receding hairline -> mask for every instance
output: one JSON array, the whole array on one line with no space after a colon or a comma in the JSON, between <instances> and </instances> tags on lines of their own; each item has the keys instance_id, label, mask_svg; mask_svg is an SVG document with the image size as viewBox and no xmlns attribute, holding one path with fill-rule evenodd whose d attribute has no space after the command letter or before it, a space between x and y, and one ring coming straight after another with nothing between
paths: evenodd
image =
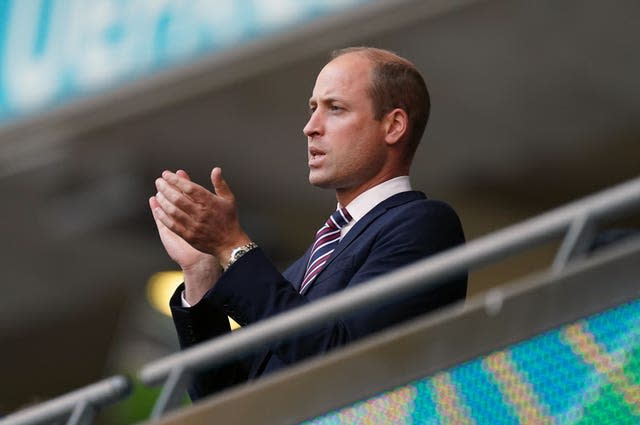
<instances>
[{"instance_id":1,"label":"receding hairline","mask_svg":"<svg viewBox=\"0 0 640 425\"><path fill-rule=\"evenodd\" d=\"M374 65L385 62L399 62L413 69L417 70L417 67L412 62L405 58L390 50L364 46L356 46L333 50L330 54L331 61L345 55L354 54L366 58Z\"/></svg>"}]
</instances>

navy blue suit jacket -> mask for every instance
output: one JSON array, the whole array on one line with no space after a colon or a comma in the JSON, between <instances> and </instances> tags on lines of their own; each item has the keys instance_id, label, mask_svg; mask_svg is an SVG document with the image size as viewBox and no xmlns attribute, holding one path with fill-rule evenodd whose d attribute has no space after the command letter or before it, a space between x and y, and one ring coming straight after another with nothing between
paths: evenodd
<instances>
[{"instance_id":1,"label":"navy blue suit jacket","mask_svg":"<svg viewBox=\"0 0 640 425\"><path fill-rule=\"evenodd\" d=\"M260 249L251 250L230 267L199 303L189 309L181 307L180 294L183 288L179 287L171 301L172 311L181 346L185 348L230 331L227 315L244 326L293 308L303 306L319 298L365 282L370 279L465 242L462 227L454 210L445 203L428 199L420 192L411 191L397 194L380 203L355 224L340 242L326 265L303 297L297 290L304 274L309 252L295 262L282 274L275 268ZM189 391L192 398L198 398L233 384L258 377L313 355L320 354L389 326L465 297L467 277L465 273L434 289L426 290L411 297L354 313L302 335L283 342L271 349L243 358L232 364L201 374L196 378Z\"/></svg>"}]
</instances>

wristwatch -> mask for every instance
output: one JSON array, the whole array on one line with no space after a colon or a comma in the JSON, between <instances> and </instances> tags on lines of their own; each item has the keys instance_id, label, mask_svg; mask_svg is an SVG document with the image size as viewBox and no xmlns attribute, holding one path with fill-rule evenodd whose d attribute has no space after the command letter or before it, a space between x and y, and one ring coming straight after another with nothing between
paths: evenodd
<instances>
[{"instance_id":1,"label":"wristwatch","mask_svg":"<svg viewBox=\"0 0 640 425\"><path fill-rule=\"evenodd\" d=\"M237 247L232 250L230 257L226 266L223 266L224 272L233 264L244 255L248 252L258 247L257 243L249 242L248 244Z\"/></svg>"}]
</instances>

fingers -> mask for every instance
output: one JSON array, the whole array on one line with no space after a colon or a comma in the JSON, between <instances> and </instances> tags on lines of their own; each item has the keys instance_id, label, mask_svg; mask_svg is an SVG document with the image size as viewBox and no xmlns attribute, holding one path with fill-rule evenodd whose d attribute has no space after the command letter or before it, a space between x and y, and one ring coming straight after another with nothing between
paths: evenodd
<instances>
[{"instance_id":1,"label":"fingers","mask_svg":"<svg viewBox=\"0 0 640 425\"><path fill-rule=\"evenodd\" d=\"M178 172L174 173L165 170L162 174L162 177L156 180L156 185L159 191L158 183L165 182L175 190L175 194L183 194L196 201L200 201L207 197L210 192L203 187L191 181L187 173L183 170L179 170ZM174 195L170 198L174 201Z\"/></svg>"},{"instance_id":2,"label":"fingers","mask_svg":"<svg viewBox=\"0 0 640 425\"><path fill-rule=\"evenodd\" d=\"M185 195L195 201L200 202L206 199L210 192L201 186L191 181L189 175L183 170L179 170L175 173L168 171L163 171L161 179L156 180L156 185L159 191L163 192L168 199L175 203L180 203L180 196ZM215 167L212 171L211 176L211 180L214 188L215 194L228 200L234 200L234 196L228 184L222 176L222 172L219 167ZM164 187L162 180L169 184Z\"/></svg>"},{"instance_id":3,"label":"fingers","mask_svg":"<svg viewBox=\"0 0 640 425\"><path fill-rule=\"evenodd\" d=\"M215 193L191 181L187 173L183 170L179 170L174 173L169 171L164 171L161 177L156 180L157 195L150 197L149 203L162 238L169 240L167 235L176 236L197 250L216 256L220 255L228 245L237 246L238 235L245 236L240 227L237 215L237 209L234 196L222 175L220 168L216 167L212 170L211 177ZM229 257L225 251L223 256L225 260Z\"/></svg>"},{"instance_id":4,"label":"fingers","mask_svg":"<svg viewBox=\"0 0 640 425\"><path fill-rule=\"evenodd\" d=\"M179 169L176 173L177 175L190 181L191 181L190 177L187 173L186 171Z\"/></svg>"},{"instance_id":5,"label":"fingers","mask_svg":"<svg viewBox=\"0 0 640 425\"><path fill-rule=\"evenodd\" d=\"M188 209L190 205L194 202L193 198L181 190L176 186L172 184L168 183L167 179L162 178L158 178L155 183L158 194L162 194L164 198L174 205L178 206L180 208L184 209ZM161 206L165 207L164 206L158 197L156 194L156 197Z\"/></svg>"},{"instance_id":6,"label":"fingers","mask_svg":"<svg viewBox=\"0 0 640 425\"><path fill-rule=\"evenodd\" d=\"M156 210L157 215L166 226L176 232L181 228L186 228L190 227L192 220L192 214L182 209L173 201L167 197L164 193L159 191L156 195L155 198L160 208Z\"/></svg>"},{"instance_id":7,"label":"fingers","mask_svg":"<svg viewBox=\"0 0 640 425\"><path fill-rule=\"evenodd\" d=\"M153 196L149 198L149 203L151 211L153 212L154 210L155 209L159 207L159 205L155 197L156 196Z\"/></svg>"},{"instance_id":8,"label":"fingers","mask_svg":"<svg viewBox=\"0 0 640 425\"><path fill-rule=\"evenodd\" d=\"M161 232L164 230L168 230L167 228L161 220L160 216L163 212L161 207L158 202L155 196L149 197L149 203L153 218L157 227L159 232Z\"/></svg>"},{"instance_id":9,"label":"fingers","mask_svg":"<svg viewBox=\"0 0 640 425\"><path fill-rule=\"evenodd\" d=\"M149 198L149 203L152 214L155 221L159 228L163 224L159 221L158 210L161 210L161 207L158 202L155 196L153 196Z\"/></svg>"},{"instance_id":10,"label":"fingers","mask_svg":"<svg viewBox=\"0 0 640 425\"><path fill-rule=\"evenodd\" d=\"M163 231L163 227L186 240L191 240L197 229L197 223L203 221L207 211L211 209L211 203L215 196L204 188L190 181L187 173L183 170L179 170L175 173L166 170L155 182L158 193L149 200L158 229Z\"/></svg>"},{"instance_id":11,"label":"fingers","mask_svg":"<svg viewBox=\"0 0 640 425\"><path fill-rule=\"evenodd\" d=\"M215 191L217 195L222 197L228 200L233 200L234 196L227 183L222 176L222 170L218 167L214 167L211 173L211 180Z\"/></svg>"}]
</instances>

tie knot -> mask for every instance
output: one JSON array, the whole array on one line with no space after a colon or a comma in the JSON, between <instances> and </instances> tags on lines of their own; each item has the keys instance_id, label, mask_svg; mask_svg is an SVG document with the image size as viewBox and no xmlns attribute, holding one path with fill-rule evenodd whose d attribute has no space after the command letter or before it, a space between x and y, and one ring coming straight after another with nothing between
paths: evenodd
<instances>
[{"instance_id":1,"label":"tie knot","mask_svg":"<svg viewBox=\"0 0 640 425\"><path fill-rule=\"evenodd\" d=\"M349 223L353 219L349 213L346 208L342 208L335 211L329 218L326 223L329 227L336 229L341 229Z\"/></svg>"}]
</instances>

